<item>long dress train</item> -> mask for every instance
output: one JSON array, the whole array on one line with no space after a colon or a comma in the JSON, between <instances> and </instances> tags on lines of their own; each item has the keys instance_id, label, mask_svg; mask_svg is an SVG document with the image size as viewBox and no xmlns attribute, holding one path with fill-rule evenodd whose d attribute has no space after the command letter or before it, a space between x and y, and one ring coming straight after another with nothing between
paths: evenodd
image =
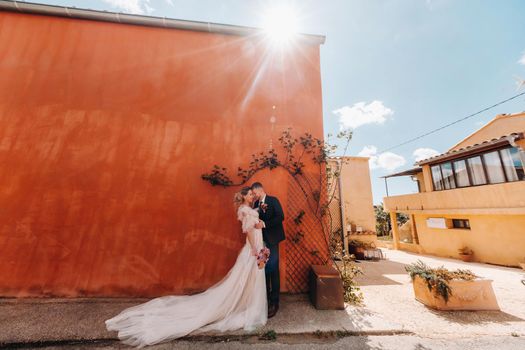
<instances>
[{"instance_id":1,"label":"long dress train","mask_svg":"<svg viewBox=\"0 0 525 350\"><path fill-rule=\"evenodd\" d=\"M182 337L192 332L217 331L229 331L239 329L251 331L265 324L267 320L267 305L264 269L259 269L256 262L256 258L251 254L251 247L247 239L234 265L225 277L219 282L202 293L188 296L165 296L156 298L142 304L125 309L121 313L105 322L107 329L111 331L117 331L119 339L127 344L138 347L149 345ZM258 212L243 204L238 210L238 219L242 222L243 232L253 235L258 251L263 247L262 230L254 228L258 221Z\"/></svg>"}]
</instances>

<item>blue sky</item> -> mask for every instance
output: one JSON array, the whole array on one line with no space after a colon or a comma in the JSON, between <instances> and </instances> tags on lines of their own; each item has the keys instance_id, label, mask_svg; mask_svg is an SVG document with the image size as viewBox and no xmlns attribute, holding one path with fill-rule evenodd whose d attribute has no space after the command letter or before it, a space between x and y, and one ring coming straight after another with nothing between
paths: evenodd
<instances>
[{"instance_id":1,"label":"blue sky","mask_svg":"<svg viewBox=\"0 0 525 350\"><path fill-rule=\"evenodd\" d=\"M321 48L321 63L325 132L336 133L341 126L354 128L354 134L349 155L371 155L371 176L375 203L381 202L385 192L383 180L379 176L411 167L415 159L414 152L422 156L444 151L491 119L497 114L525 111L525 100L524 96L433 135L382 154L377 152L477 111L518 93L516 78L525 78L525 0L492 1L488 0L325 0L280 1L242 0L77 0L32 0L37 2L86 8L139 13L183 19L253 26L262 26L264 10L287 1L296 11L298 29L302 32L326 35L326 42ZM396 178L389 180L390 195L416 192L416 185L408 178Z\"/></svg>"}]
</instances>

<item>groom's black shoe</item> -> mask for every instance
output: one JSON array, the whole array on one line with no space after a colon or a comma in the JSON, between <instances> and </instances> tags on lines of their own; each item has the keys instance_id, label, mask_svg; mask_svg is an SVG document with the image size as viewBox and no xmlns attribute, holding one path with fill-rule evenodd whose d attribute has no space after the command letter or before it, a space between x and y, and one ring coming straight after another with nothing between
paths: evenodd
<instances>
[{"instance_id":1,"label":"groom's black shoe","mask_svg":"<svg viewBox=\"0 0 525 350\"><path fill-rule=\"evenodd\" d=\"M279 305L277 304L270 304L268 308L268 318L271 318L275 316L279 309Z\"/></svg>"}]
</instances>

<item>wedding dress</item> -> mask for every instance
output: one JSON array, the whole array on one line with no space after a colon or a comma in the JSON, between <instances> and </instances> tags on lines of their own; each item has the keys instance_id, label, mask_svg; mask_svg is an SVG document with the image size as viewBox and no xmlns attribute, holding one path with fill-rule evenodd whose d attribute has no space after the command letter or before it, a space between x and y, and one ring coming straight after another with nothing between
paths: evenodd
<instances>
[{"instance_id":1,"label":"wedding dress","mask_svg":"<svg viewBox=\"0 0 525 350\"><path fill-rule=\"evenodd\" d=\"M265 324L267 320L267 305L264 269L258 269L256 258L247 239L234 265L225 277L219 282L202 293L188 296L165 296L156 298L142 304L126 309L116 316L105 321L107 329L111 331L117 331L119 339L125 343L133 346L140 347L178 338L193 332L218 331L229 331L239 329L251 331ZM238 210L238 218L242 223L243 232L253 236L258 252L263 246L262 231L254 227L259 222L258 212L246 205L241 205Z\"/></svg>"}]
</instances>

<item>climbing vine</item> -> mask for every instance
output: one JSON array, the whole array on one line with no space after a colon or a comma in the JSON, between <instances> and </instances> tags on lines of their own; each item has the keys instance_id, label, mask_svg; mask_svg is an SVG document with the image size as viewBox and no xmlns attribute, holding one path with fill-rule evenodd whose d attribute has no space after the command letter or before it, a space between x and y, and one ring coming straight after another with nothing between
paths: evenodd
<instances>
[{"instance_id":1,"label":"climbing vine","mask_svg":"<svg viewBox=\"0 0 525 350\"><path fill-rule=\"evenodd\" d=\"M330 157L336 153L339 147L324 140L315 137L310 133L305 133L299 136L294 136L291 128L283 131L278 139L282 153L278 154L276 150L272 148L261 152L252 154L249 163L244 166L240 166L233 172L222 166L216 165L208 172L201 175L202 179L208 182L213 186L220 186L227 187L244 185L258 172L266 169L271 170L282 168L290 175L297 184L306 201L306 208L300 210L293 221L296 226L295 232L291 233L290 241L299 245L304 238L303 219L307 210L319 224L322 229L328 253L326 257L317 250L310 250L310 254L318 258L324 263L331 262L341 276L345 292L345 301L359 304L362 298L358 288L354 281L354 277L363 272L352 263L352 257L345 254L342 242L337 242L342 231L334 229L334 221L329 207L332 202L338 199L334 183L340 175L340 167L345 160L344 156L347 152L352 135L351 131L345 130L336 135L337 143L343 146L342 156L338 162L329 162ZM305 167L308 162L312 162L317 168L317 174L313 179L305 174Z\"/></svg>"}]
</instances>

